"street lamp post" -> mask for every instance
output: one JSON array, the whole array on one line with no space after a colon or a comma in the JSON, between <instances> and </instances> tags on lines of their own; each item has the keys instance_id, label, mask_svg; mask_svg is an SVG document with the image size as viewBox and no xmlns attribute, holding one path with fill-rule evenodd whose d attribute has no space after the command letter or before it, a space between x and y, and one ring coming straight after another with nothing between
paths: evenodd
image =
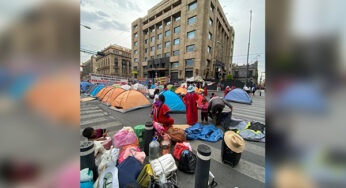
<instances>
[{"instance_id":1,"label":"street lamp post","mask_svg":"<svg viewBox=\"0 0 346 188\"><path fill-rule=\"evenodd\" d=\"M91 29L91 27L86 25L80 24L82 26L87 29Z\"/></svg>"},{"instance_id":2,"label":"street lamp post","mask_svg":"<svg viewBox=\"0 0 346 188\"><path fill-rule=\"evenodd\" d=\"M219 41L216 42L219 43L221 46L222 50L220 51L222 51L221 58L221 62L224 63L223 60L223 54L224 52L223 43ZM223 70L219 71L222 72L222 71Z\"/></svg>"},{"instance_id":3,"label":"street lamp post","mask_svg":"<svg viewBox=\"0 0 346 188\"><path fill-rule=\"evenodd\" d=\"M252 14L252 10L250 10L250 20L249 35L248 47L247 56L247 61L246 76L246 82L245 84L247 85L248 80L248 76L249 62L248 64L249 58L249 51L250 45L251 31Z\"/></svg>"}]
</instances>

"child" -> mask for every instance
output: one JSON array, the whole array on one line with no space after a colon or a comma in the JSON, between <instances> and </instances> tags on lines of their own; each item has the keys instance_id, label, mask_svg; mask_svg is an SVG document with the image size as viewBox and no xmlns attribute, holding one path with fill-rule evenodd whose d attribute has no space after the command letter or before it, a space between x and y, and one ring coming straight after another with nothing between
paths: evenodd
<instances>
[{"instance_id":1,"label":"child","mask_svg":"<svg viewBox=\"0 0 346 188\"><path fill-rule=\"evenodd\" d=\"M207 123L208 121L208 104L206 103L207 101L208 100L204 99L203 98L202 103L200 107L201 111L201 119L203 123L204 120L204 118Z\"/></svg>"},{"instance_id":2,"label":"child","mask_svg":"<svg viewBox=\"0 0 346 188\"><path fill-rule=\"evenodd\" d=\"M94 129L90 127L88 127L84 129L82 134L83 134L84 137L88 138L89 141L97 141L106 140L105 136L106 137L108 133L108 130L106 129Z\"/></svg>"},{"instance_id":3,"label":"child","mask_svg":"<svg viewBox=\"0 0 346 188\"><path fill-rule=\"evenodd\" d=\"M159 123L163 124L163 125L165 129L165 133L174 123L174 119L170 117L169 112L170 111L169 107L165 104L164 105L165 99L164 95L159 95L159 100L154 103L153 108L151 115L151 116L153 119L155 121Z\"/></svg>"}]
</instances>

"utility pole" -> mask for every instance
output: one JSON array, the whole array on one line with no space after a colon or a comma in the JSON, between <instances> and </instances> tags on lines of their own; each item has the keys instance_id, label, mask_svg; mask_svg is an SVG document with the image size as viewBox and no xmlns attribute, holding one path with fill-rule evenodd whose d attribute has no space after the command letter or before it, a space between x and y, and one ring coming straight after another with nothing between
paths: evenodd
<instances>
[{"instance_id":1,"label":"utility pole","mask_svg":"<svg viewBox=\"0 0 346 188\"><path fill-rule=\"evenodd\" d=\"M249 53L250 45L251 31L252 14L252 10L250 10L250 20L249 35L248 47L247 56L247 61L246 76L246 84L245 82L246 86L248 81L248 76L249 62L248 63L249 59Z\"/></svg>"}]
</instances>

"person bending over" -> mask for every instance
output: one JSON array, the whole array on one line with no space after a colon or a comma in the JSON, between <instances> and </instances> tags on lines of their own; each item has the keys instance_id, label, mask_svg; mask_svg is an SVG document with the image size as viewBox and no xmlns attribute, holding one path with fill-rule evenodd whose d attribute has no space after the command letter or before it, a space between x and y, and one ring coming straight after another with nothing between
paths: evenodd
<instances>
[{"instance_id":1,"label":"person bending over","mask_svg":"<svg viewBox=\"0 0 346 188\"><path fill-rule=\"evenodd\" d=\"M226 101L222 98L218 96L214 96L210 101L208 107L208 113L211 118L215 120L216 120L216 125L220 125L221 121L221 114L226 105L231 109L231 113L233 110L233 108L231 104Z\"/></svg>"},{"instance_id":2,"label":"person bending over","mask_svg":"<svg viewBox=\"0 0 346 188\"><path fill-rule=\"evenodd\" d=\"M97 141L106 140L105 136L106 137L108 133L108 130L106 129L94 129L90 127L88 127L84 129L82 135L87 138L88 138L89 141Z\"/></svg>"}]
</instances>

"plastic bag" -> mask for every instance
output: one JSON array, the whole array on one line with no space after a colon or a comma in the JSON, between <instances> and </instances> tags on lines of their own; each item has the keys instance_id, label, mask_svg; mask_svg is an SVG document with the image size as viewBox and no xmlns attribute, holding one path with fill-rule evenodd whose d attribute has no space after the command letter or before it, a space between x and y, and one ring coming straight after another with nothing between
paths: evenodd
<instances>
[{"instance_id":1,"label":"plastic bag","mask_svg":"<svg viewBox=\"0 0 346 188\"><path fill-rule=\"evenodd\" d=\"M163 130L165 130L163 126L157 122L153 121L153 125L155 129L159 134L159 135L163 135L165 131Z\"/></svg>"},{"instance_id":2,"label":"plastic bag","mask_svg":"<svg viewBox=\"0 0 346 188\"><path fill-rule=\"evenodd\" d=\"M103 170L105 170L107 167L108 166L116 165L119 155L119 149L115 148L111 148L110 150L106 150L104 154L101 157L101 161L98 166L98 170L99 174L102 174Z\"/></svg>"},{"instance_id":3,"label":"plastic bag","mask_svg":"<svg viewBox=\"0 0 346 188\"><path fill-rule=\"evenodd\" d=\"M196 165L196 158L195 154L188 150L183 150L181 153L178 165L178 168L182 171L188 173L192 173L192 175L195 171Z\"/></svg>"},{"instance_id":4,"label":"plastic bag","mask_svg":"<svg viewBox=\"0 0 346 188\"><path fill-rule=\"evenodd\" d=\"M119 164L120 164L128 157L133 155L140 163L143 163L145 157L145 153L144 152L140 152L140 149L137 147L130 147L126 148L123 152L122 151L119 157ZM132 152L130 151L133 150Z\"/></svg>"},{"instance_id":5,"label":"plastic bag","mask_svg":"<svg viewBox=\"0 0 346 188\"><path fill-rule=\"evenodd\" d=\"M114 148L119 148L123 146L133 144L137 139L137 138L136 134L132 131L133 132L128 132L124 130L120 131L116 134L113 137L113 144Z\"/></svg>"}]
</instances>

